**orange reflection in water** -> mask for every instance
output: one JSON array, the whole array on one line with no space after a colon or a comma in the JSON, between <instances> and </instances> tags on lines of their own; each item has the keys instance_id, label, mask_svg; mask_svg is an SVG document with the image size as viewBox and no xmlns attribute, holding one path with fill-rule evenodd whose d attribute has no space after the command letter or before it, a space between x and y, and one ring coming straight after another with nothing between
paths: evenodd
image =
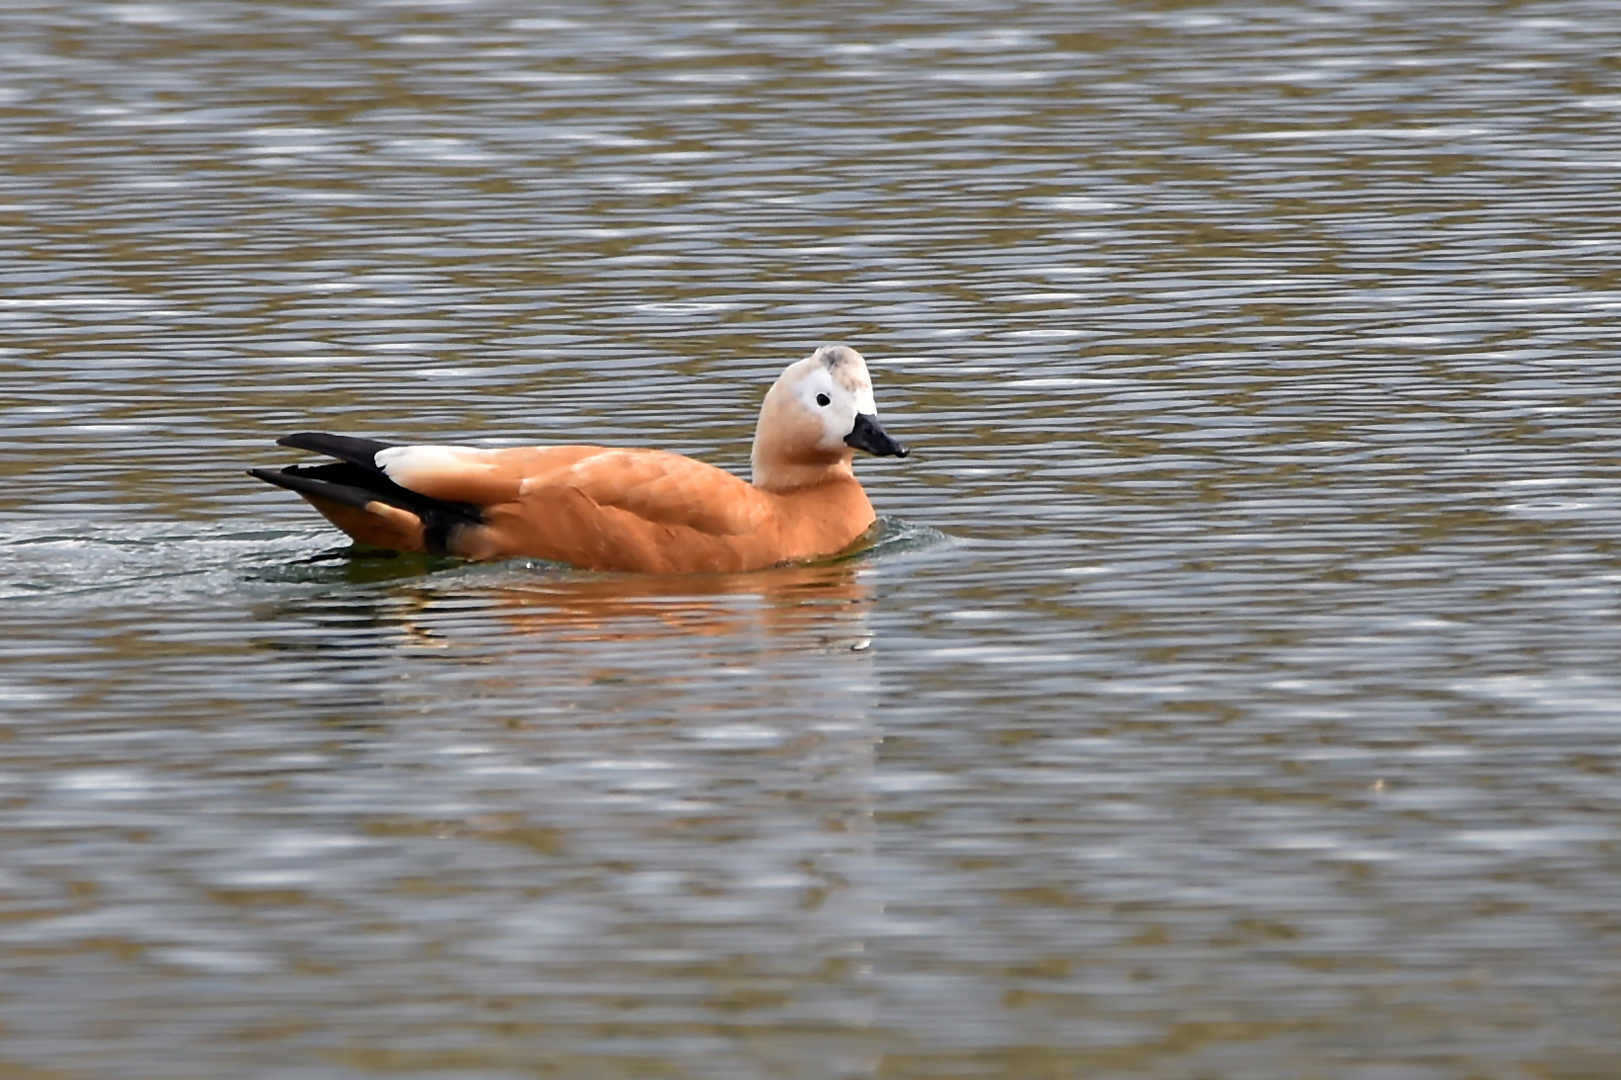
<instances>
[{"instance_id":1,"label":"orange reflection in water","mask_svg":"<svg viewBox=\"0 0 1621 1080\"><path fill-rule=\"evenodd\" d=\"M865 614L871 592L852 563L792 566L744 574L666 577L642 575L562 575L477 590L494 601L504 622L519 632L572 641L635 641L672 633L699 636L758 634L776 636L803 632L861 638L865 633Z\"/></svg>"}]
</instances>

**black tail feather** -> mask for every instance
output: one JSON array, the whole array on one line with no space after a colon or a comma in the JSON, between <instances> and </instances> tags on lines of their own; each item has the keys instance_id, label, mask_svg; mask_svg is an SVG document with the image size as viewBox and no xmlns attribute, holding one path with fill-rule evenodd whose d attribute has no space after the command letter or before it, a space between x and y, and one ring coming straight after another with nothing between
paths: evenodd
<instances>
[{"instance_id":1,"label":"black tail feather","mask_svg":"<svg viewBox=\"0 0 1621 1080\"><path fill-rule=\"evenodd\" d=\"M315 452L371 470L378 471L375 461L376 452L398 445L375 440L317 432L300 432L277 439L278 445Z\"/></svg>"},{"instance_id":2,"label":"black tail feather","mask_svg":"<svg viewBox=\"0 0 1621 1080\"><path fill-rule=\"evenodd\" d=\"M249 474L266 482L301 494L323 499L357 508L363 508L372 501L378 501L377 496L364 487L338 482L312 475L314 469L294 466L278 470L263 468L248 469Z\"/></svg>"},{"instance_id":3,"label":"black tail feather","mask_svg":"<svg viewBox=\"0 0 1621 1080\"><path fill-rule=\"evenodd\" d=\"M280 469L248 469L249 474L266 482L308 496L362 509L373 500L413 513L422 520L425 547L431 554L448 555L452 533L459 527L483 523L482 509L475 505L431 498L397 485L375 466L374 453L394 445L373 440L319 433L299 433L279 439L277 444L321 453L338 458L339 462L310 466L291 466Z\"/></svg>"}]
</instances>

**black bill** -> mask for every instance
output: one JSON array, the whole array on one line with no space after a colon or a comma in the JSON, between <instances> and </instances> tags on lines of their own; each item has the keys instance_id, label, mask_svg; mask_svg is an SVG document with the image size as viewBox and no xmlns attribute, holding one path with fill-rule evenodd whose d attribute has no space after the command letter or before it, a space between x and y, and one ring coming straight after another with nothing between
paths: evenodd
<instances>
[{"instance_id":1,"label":"black bill","mask_svg":"<svg viewBox=\"0 0 1621 1080\"><path fill-rule=\"evenodd\" d=\"M857 413L853 429L843 440L849 445L877 456L887 456L906 457L909 453L908 448L888 435L874 415Z\"/></svg>"}]
</instances>

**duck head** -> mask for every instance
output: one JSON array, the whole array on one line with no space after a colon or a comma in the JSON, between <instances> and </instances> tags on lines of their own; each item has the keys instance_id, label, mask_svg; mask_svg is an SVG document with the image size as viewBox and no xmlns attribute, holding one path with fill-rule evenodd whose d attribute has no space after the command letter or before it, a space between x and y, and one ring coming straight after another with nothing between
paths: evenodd
<instances>
[{"instance_id":1,"label":"duck head","mask_svg":"<svg viewBox=\"0 0 1621 1080\"><path fill-rule=\"evenodd\" d=\"M857 448L876 456L908 456L909 449L888 435L878 421L871 380L863 357L854 348L830 344L786 368L767 394L761 410L752 453L753 483L768 490L788 490L816 483L838 474L852 475L851 461Z\"/></svg>"}]
</instances>

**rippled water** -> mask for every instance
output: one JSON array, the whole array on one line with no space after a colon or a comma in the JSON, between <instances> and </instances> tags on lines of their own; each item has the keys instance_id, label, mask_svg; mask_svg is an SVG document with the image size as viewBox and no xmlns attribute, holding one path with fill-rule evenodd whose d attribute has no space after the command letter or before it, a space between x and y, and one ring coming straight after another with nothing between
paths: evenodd
<instances>
[{"instance_id":1,"label":"rippled water","mask_svg":"<svg viewBox=\"0 0 1621 1080\"><path fill-rule=\"evenodd\" d=\"M1621 1075L1620 372L1616 351L1621 10L1609 3L965 3L788 5L433 2L16 3L0 12L0 588L0 1074L11 1076L901 1077L1566 1078ZM868 354L887 424L916 454L860 466L886 527L878 547L842 562L729 578L658 580L420 559L353 559L304 504L241 473L292 459L272 439L307 427L460 442L588 441L673 448L742 470L759 394L783 364L832 339Z\"/></svg>"}]
</instances>

